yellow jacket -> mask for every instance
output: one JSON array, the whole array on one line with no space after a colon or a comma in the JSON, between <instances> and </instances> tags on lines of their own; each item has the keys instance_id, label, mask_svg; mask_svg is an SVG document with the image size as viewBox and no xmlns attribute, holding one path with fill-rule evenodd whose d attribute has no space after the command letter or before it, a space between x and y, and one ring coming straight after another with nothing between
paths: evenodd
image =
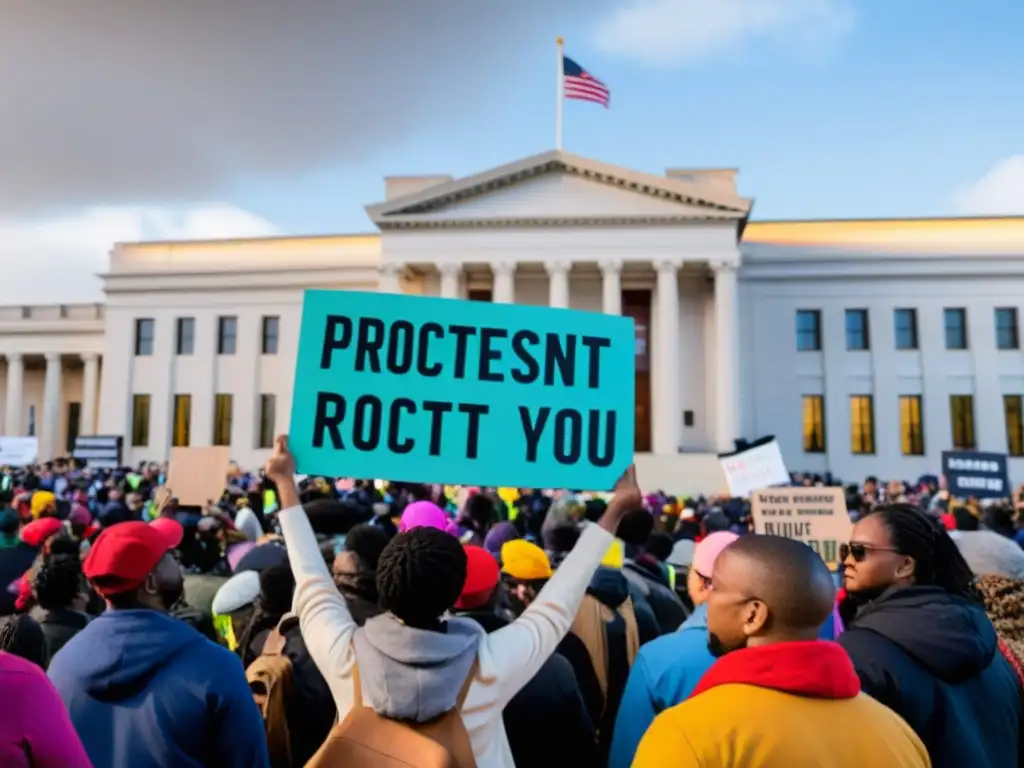
<instances>
[{"instance_id":1,"label":"yellow jacket","mask_svg":"<svg viewBox=\"0 0 1024 768\"><path fill-rule=\"evenodd\" d=\"M897 714L859 691L859 683L846 653L835 643L786 643L738 651L723 657L711 668L690 699L659 714L641 742L632 768L907 768L930 768L931 763L923 743Z\"/></svg>"}]
</instances>

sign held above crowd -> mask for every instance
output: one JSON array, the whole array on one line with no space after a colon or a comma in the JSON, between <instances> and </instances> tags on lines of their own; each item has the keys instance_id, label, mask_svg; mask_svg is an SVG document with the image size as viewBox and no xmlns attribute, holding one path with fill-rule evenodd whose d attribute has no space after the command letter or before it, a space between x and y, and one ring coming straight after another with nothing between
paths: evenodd
<instances>
[{"instance_id":1,"label":"sign held above crowd","mask_svg":"<svg viewBox=\"0 0 1024 768\"><path fill-rule=\"evenodd\" d=\"M344 291L307 291L304 298L289 442L301 473L494 486L557 487L608 490L632 461L634 434L634 332L631 318L550 308Z\"/></svg>"},{"instance_id":2,"label":"sign held above crowd","mask_svg":"<svg viewBox=\"0 0 1024 768\"><path fill-rule=\"evenodd\" d=\"M718 454L731 496L745 498L757 489L772 486L790 484L791 478L782 456L780 446L774 436L768 436L748 445L741 450L725 454Z\"/></svg>"},{"instance_id":3,"label":"sign held above crowd","mask_svg":"<svg viewBox=\"0 0 1024 768\"><path fill-rule=\"evenodd\" d=\"M964 499L973 497L978 499L997 498L1008 498L1011 494L1006 454L971 451L945 451L942 455L942 468L946 481L947 489L952 497Z\"/></svg>"},{"instance_id":4,"label":"sign held above crowd","mask_svg":"<svg viewBox=\"0 0 1024 768\"><path fill-rule=\"evenodd\" d=\"M756 533L760 534L786 537L804 542L818 553L833 571L839 563L839 547L849 541L853 526L847 511L843 489L835 487L784 487L756 490L751 495L751 515Z\"/></svg>"}]
</instances>

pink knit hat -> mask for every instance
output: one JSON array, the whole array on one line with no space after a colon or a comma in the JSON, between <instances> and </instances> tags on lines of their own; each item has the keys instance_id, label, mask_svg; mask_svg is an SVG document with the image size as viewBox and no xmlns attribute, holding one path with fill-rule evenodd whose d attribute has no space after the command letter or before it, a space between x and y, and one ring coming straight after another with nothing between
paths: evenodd
<instances>
[{"instance_id":1,"label":"pink knit hat","mask_svg":"<svg viewBox=\"0 0 1024 768\"><path fill-rule=\"evenodd\" d=\"M730 544L739 538L737 534L725 531L718 531L710 534L695 546L692 564L693 569L701 576L708 578L712 575L714 563L720 553Z\"/></svg>"},{"instance_id":2,"label":"pink knit hat","mask_svg":"<svg viewBox=\"0 0 1024 768\"><path fill-rule=\"evenodd\" d=\"M457 528L449 516L434 503L425 500L414 502L408 505L403 512L398 530L403 533L418 527L430 527L451 533L456 532Z\"/></svg>"}]
</instances>

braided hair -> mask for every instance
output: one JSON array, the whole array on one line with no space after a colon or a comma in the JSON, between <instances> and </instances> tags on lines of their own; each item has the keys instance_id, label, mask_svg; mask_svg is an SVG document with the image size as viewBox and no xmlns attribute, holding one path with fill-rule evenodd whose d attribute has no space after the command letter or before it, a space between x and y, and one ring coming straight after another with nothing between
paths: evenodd
<instances>
[{"instance_id":1,"label":"braided hair","mask_svg":"<svg viewBox=\"0 0 1024 768\"><path fill-rule=\"evenodd\" d=\"M16 655L35 664L45 670L48 665L48 655L44 632L39 623L25 614L10 616L0 631L0 650Z\"/></svg>"},{"instance_id":2,"label":"braided hair","mask_svg":"<svg viewBox=\"0 0 1024 768\"><path fill-rule=\"evenodd\" d=\"M429 527L419 527L394 537L381 554L378 564L376 581L381 607L390 612L407 625L422 628L432 627L445 612L452 608L462 592L467 572L467 557L461 543L451 534Z\"/></svg>"},{"instance_id":3,"label":"braided hair","mask_svg":"<svg viewBox=\"0 0 1024 768\"><path fill-rule=\"evenodd\" d=\"M981 595L977 588L975 576L956 544L939 522L912 505L903 503L877 505L869 514L880 516L889 532L894 547L898 553L912 558L915 562L914 581L917 585L937 586L949 593L977 602L981 602Z\"/></svg>"}]
</instances>

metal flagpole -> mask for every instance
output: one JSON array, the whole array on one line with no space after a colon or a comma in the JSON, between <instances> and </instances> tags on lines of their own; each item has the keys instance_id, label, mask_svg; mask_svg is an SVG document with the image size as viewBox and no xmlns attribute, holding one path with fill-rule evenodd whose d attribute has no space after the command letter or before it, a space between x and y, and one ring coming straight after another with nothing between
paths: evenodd
<instances>
[{"instance_id":1,"label":"metal flagpole","mask_svg":"<svg viewBox=\"0 0 1024 768\"><path fill-rule=\"evenodd\" d=\"M562 37L556 37L557 51L557 91L556 114L556 135L555 148L560 151L562 147L563 119L564 95L564 72L563 45L564 41Z\"/></svg>"}]
</instances>

